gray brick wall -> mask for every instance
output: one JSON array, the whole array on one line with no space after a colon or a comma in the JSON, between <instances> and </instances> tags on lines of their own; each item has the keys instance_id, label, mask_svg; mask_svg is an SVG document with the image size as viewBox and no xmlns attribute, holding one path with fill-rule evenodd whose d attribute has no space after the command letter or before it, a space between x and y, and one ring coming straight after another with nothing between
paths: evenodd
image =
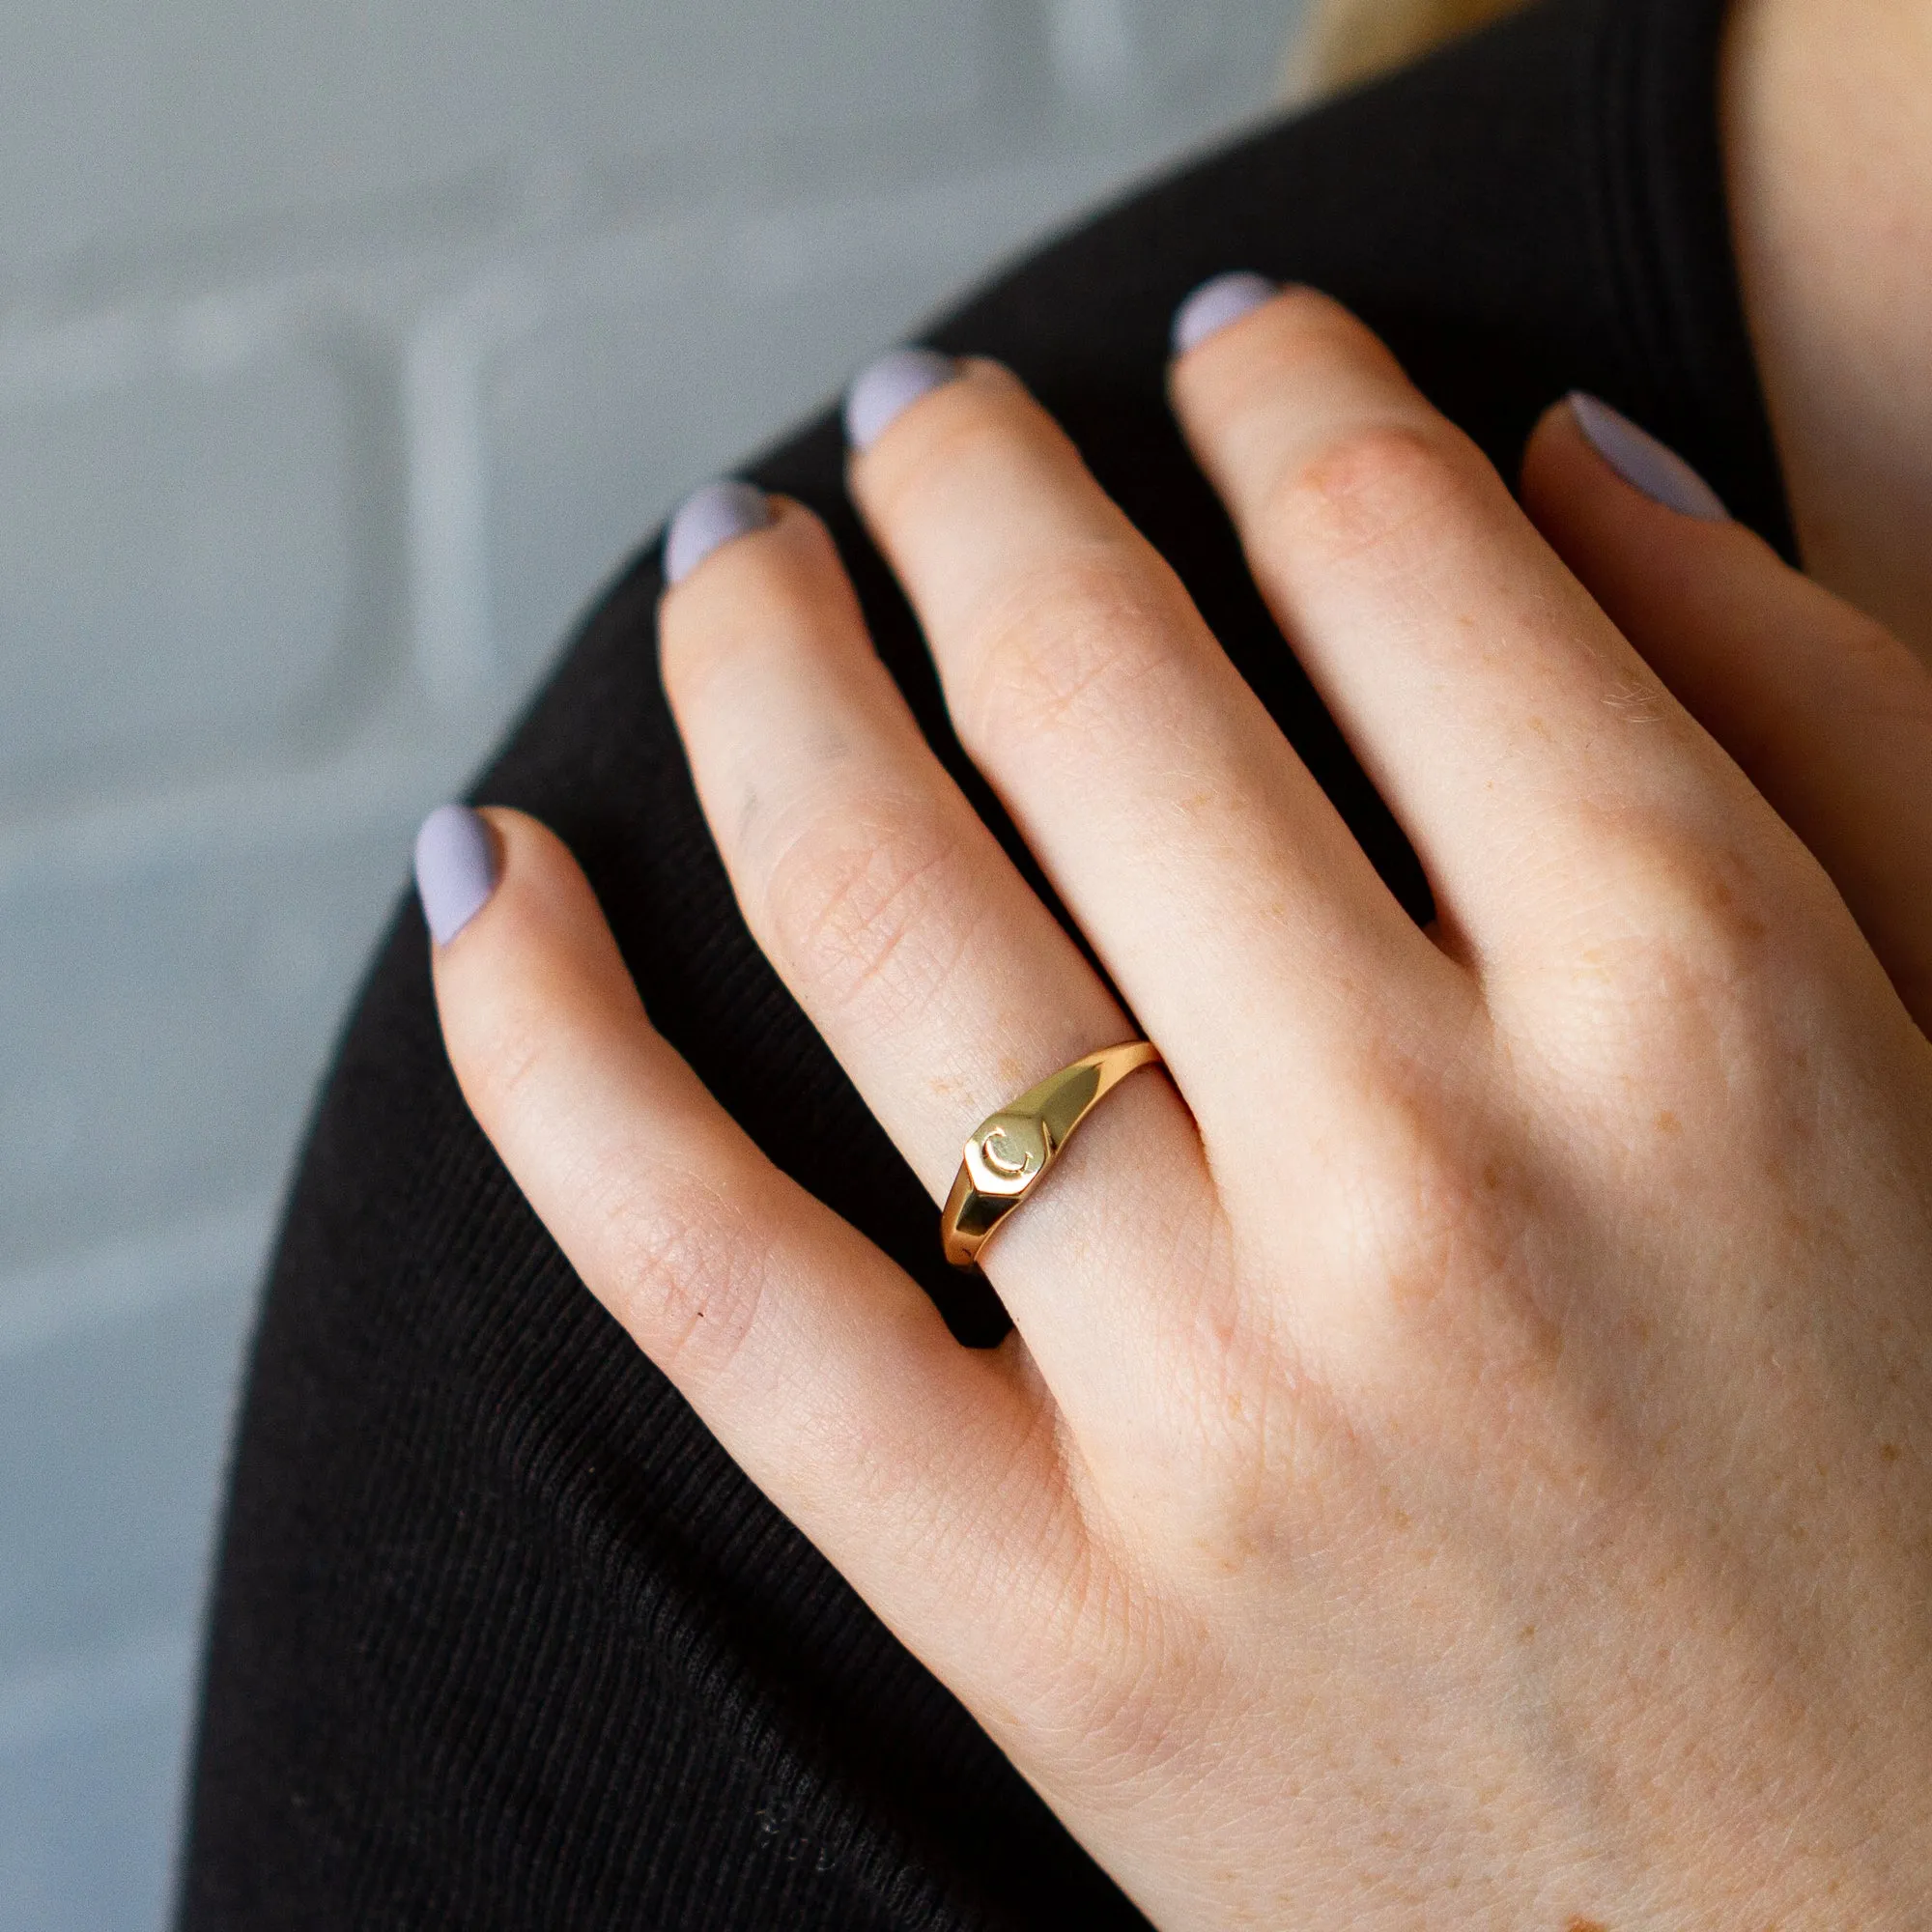
<instances>
[{"instance_id":1,"label":"gray brick wall","mask_svg":"<svg viewBox=\"0 0 1932 1932\"><path fill-rule=\"evenodd\" d=\"M211 1528L239 1361L279 1187L345 995L403 878L414 821L471 770L585 598L679 495L832 393L853 367L994 259L1127 178L1264 106L1295 0L550 0L544 7L403 0L325 9L279 0L0 0L0 1932L156 1927L162 1923Z\"/></svg>"}]
</instances>

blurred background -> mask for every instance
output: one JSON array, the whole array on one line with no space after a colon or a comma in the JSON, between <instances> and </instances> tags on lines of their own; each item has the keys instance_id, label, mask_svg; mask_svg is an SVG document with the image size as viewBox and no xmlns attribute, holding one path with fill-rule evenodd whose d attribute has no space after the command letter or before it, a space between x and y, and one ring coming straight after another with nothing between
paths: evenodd
<instances>
[{"instance_id":1,"label":"blurred background","mask_svg":"<svg viewBox=\"0 0 1932 1932\"><path fill-rule=\"evenodd\" d=\"M1003 255L1139 175L1266 108L1300 0L0 0L0 1932L132 1932L164 1924L207 1566L236 1385L266 1246L314 1085L366 952L402 888L414 823L473 770L592 592L680 495L829 397L855 366Z\"/></svg>"}]
</instances>

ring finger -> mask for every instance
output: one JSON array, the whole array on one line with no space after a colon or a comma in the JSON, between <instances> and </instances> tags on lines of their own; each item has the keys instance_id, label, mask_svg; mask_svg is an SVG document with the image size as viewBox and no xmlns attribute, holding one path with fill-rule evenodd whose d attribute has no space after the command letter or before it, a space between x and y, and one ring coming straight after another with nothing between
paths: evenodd
<instances>
[{"instance_id":1,"label":"ring finger","mask_svg":"<svg viewBox=\"0 0 1932 1932\"><path fill-rule=\"evenodd\" d=\"M945 1199L973 1125L1039 1079L1090 1052L1132 1038L1137 1029L933 756L869 641L855 596L825 528L803 507L778 501L765 527L749 529L682 572L660 619L664 676L705 811L752 932L935 1200ZM1085 1127L1048 1180L986 1251L986 1266L1057 1395L1092 1377L1094 1324L1080 1283L1103 1282L1118 1314L1126 1284L1152 1274L1132 1264L1135 1247L1173 1250L1182 1223L1218 1212L1196 1130L1168 1080L1131 1079Z\"/></svg>"}]
</instances>

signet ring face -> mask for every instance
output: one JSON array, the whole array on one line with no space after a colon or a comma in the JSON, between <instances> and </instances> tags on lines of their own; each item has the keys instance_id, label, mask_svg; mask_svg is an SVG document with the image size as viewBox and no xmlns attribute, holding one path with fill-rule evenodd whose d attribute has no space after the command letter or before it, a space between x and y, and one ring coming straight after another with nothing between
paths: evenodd
<instances>
[{"instance_id":1,"label":"signet ring face","mask_svg":"<svg viewBox=\"0 0 1932 1932\"><path fill-rule=\"evenodd\" d=\"M964 1165L976 1189L989 1195L1018 1198L1046 1167L1052 1152L1043 1123L1036 1118L1009 1111L992 1116L981 1125L965 1149Z\"/></svg>"},{"instance_id":2,"label":"signet ring face","mask_svg":"<svg viewBox=\"0 0 1932 1932\"><path fill-rule=\"evenodd\" d=\"M1159 1052L1148 1041L1136 1041L1090 1055L1056 1073L980 1123L965 1145L960 1167L942 1215L942 1237L948 1261L963 1269L977 1266L979 1253L995 1229L1039 1183L1075 1129L1105 1094L1136 1068L1159 1062Z\"/></svg>"}]
</instances>

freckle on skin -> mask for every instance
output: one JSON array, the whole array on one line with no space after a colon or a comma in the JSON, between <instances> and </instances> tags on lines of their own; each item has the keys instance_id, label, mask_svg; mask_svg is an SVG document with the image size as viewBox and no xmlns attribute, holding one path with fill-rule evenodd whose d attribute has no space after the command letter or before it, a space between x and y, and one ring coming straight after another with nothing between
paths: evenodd
<instances>
[{"instance_id":1,"label":"freckle on skin","mask_svg":"<svg viewBox=\"0 0 1932 1932\"><path fill-rule=\"evenodd\" d=\"M1674 1135L1681 1132L1681 1124L1675 1113L1665 1109L1657 1116L1656 1125L1659 1132L1667 1135Z\"/></svg>"},{"instance_id":2,"label":"freckle on skin","mask_svg":"<svg viewBox=\"0 0 1932 1932\"><path fill-rule=\"evenodd\" d=\"M1718 881L1710 889L1707 897L1712 907L1719 911L1730 911L1736 903L1736 896L1729 887L1721 881ZM1738 929L1747 936L1754 940L1762 939L1768 936L1770 928L1764 921L1754 916L1746 915L1738 921Z\"/></svg>"},{"instance_id":3,"label":"freckle on skin","mask_svg":"<svg viewBox=\"0 0 1932 1932\"><path fill-rule=\"evenodd\" d=\"M1888 1463L1894 1463L1900 1459L1901 1451L1897 1444L1886 1443L1881 1445L1881 1455L1883 1460Z\"/></svg>"}]
</instances>

